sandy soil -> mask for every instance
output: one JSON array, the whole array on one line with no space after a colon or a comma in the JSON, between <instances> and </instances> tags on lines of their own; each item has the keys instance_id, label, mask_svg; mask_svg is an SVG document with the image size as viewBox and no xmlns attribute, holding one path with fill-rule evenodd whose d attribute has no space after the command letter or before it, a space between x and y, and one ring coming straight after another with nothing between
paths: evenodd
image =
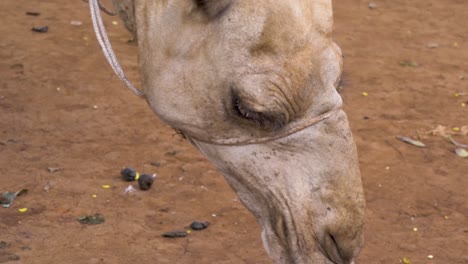
<instances>
[{"instance_id":1,"label":"sandy soil","mask_svg":"<svg viewBox=\"0 0 468 264\"><path fill-rule=\"evenodd\" d=\"M10 209L0 208L0 240L9 244L0 250L0 263L123 263L271 263L261 245L259 226L238 200L224 180L198 152L157 119L144 102L125 89L107 65L94 38L86 5L80 1L45 1L1 0L0 9L0 192L28 188L30 193L18 198ZM358 147L367 203L366 242L357 263L402 263L404 256L414 264L468 264L468 159L457 158L452 144L442 137L427 135L428 131L440 124L449 128L468 125L468 108L461 105L468 100L468 80L468 6L465 0L377 0L377 9L369 10L367 0L335 1L335 37L345 54L346 84L342 93ZM105 17L112 41L131 78L138 80L136 47L127 43L130 37L121 24L112 25L113 18ZM120 180L119 171L124 166L132 166L142 172L159 174L151 191L127 195L122 192L129 184ZM163 232L185 228L193 220L203 220L212 223L207 230L191 233L188 238L173 239L161 238ZM75 219L80 215L103 213L106 223L93 226L82 225ZM429 147L419 148L397 141L397 134L422 139ZM33 33L30 27L49 25L49 33ZM457 135L456 140L468 143L468 136ZM400 65L404 61L417 63L418 67L408 66ZM27 11L41 12L37 17L25 15ZM84 21L81 26L70 25L71 20ZM427 48L428 43L438 43L438 48ZM50 174L48 167L61 168ZM28 212L20 213L18 208L28 208ZM150 164L156 161L161 164L157 167ZM110 185L110 189L103 189L101 185Z\"/></svg>"}]
</instances>

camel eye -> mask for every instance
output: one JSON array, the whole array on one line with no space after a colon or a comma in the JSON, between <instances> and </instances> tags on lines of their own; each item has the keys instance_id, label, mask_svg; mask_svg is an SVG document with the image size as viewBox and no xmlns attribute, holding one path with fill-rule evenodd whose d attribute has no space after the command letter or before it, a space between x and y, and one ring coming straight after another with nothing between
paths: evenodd
<instances>
[{"instance_id":1,"label":"camel eye","mask_svg":"<svg viewBox=\"0 0 468 264\"><path fill-rule=\"evenodd\" d=\"M216 18L220 16L226 12L229 8L234 0L194 0L197 7L201 9L209 18Z\"/></svg>"},{"instance_id":2,"label":"camel eye","mask_svg":"<svg viewBox=\"0 0 468 264\"><path fill-rule=\"evenodd\" d=\"M259 127L264 130L271 131L276 131L280 129L286 125L286 117L284 114L271 112L261 112L255 111L250 108L242 102L242 100L235 92L232 96L232 103L233 111L236 116L240 118L251 122L255 124Z\"/></svg>"}]
</instances>

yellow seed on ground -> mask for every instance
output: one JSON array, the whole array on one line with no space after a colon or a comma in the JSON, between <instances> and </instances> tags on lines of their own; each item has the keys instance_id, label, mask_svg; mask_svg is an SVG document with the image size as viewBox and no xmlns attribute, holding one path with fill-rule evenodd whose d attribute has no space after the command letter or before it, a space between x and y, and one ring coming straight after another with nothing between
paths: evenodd
<instances>
[{"instance_id":1,"label":"yellow seed on ground","mask_svg":"<svg viewBox=\"0 0 468 264\"><path fill-rule=\"evenodd\" d=\"M414 232L418 231L418 228L414 227L413 230Z\"/></svg>"},{"instance_id":2,"label":"yellow seed on ground","mask_svg":"<svg viewBox=\"0 0 468 264\"><path fill-rule=\"evenodd\" d=\"M97 198L97 195L95 194L92 195L93 198Z\"/></svg>"},{"instance_id":3,"label":"yellow seed on ground","mask_svg":"<svg viewBox=\"0 0 468 264\"><path fill-rule=\"evenodd\" d=\"M191 233L191 230L188 230L186 231L188 235L189 234Z\"/></svg>"},{"instance_id":4,"label":"yellow seed on ground","mask_svg":"<svg viewBox=\"0 0 468 264\"><path fill-rule=\"evenodd\" d=\"M363 92L362 95L366 97L368 96L368 93L367 92Z\"/></svg>"},{"instance_id":5,"label":"yellow seed on ground","mask_svg":"<svg viewBox=\"0 0 468 264\"><path fill-rule=\"evenodd\" d=\"M86 41L90 39L86 36L84 36L83 39L84 40Z\"/></svg>"},{"instance_id":6,"label":"yellow seed on ground","mask_svg":"<svg viewBox=\"0 0 468 264\"><path fill-rule=\"evenodd\" d=\"M116 21L112 21L113 26L114 25L118 25L118 22Z\"/></svg>"},{"instance_id":7,"label":"yellow seed on ground","mask_svg":"<svg viewBox=\"0 0 468 264\"><path fill-rule=\"evenodd\" d=\"M462 107L466 107L466 103L462 103L461 105Z\"/></svg>"},{"instance_id":8,"label":"yellow seed on ground","mask_svg":"<svg viewBox=\"0 0 468 264\"><path fill-rule=\"evenodd\" d=\"M107 189L111 188L110 187L110 185L102 185L102 188Z\"/></svg>"},{"instance_id":9,"label":"yellow seed on ground","mask_svg":"<svg viewBox=\"0 0 468 264\"><path fill-rule=\"evenodd\" d=\"M27 212L28 208L22 208L18 209L19 212L23 213Z\"/></svg>"},{"instance_id":10,"label":"yellow seed on ground","mask_svg":"<svg viewBox=\"0 0 468 264\"><path fill-rule=\"evenodd\" d=\"M429 259L433 259L435 257L433 255L429 255L427 256Z\"/></svg>"},{"instance_id":11,"label":"yellow seed on ground","mask_svg":"<svg viewBox=\"0 0 468 264\"><path fill-rule=\"evenodd\" d=\"M456 132L460 131L460 128L456 127L452 128L452 130Z\"/></svg>"},{"instance_id":12,"label":"yellow seed on ground","mask_svg":"<svg viewBox=\"0 0 468 264\"><path fill-rule=\"evenodd\" d=\"M459 97L461 95L458 93L454 93L455 98L456 97Z\"/></svg>"}]
</instances>

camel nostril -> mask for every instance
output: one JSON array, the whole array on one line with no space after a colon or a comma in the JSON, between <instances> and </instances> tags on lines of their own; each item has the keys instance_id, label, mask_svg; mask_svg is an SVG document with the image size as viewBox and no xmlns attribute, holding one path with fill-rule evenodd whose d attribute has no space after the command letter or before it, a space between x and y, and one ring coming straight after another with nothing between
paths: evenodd
<instances>
[{"instance_id":1,"label":"camel nostril","mask_svg":"<svg viewBox=\"0 0 468 264\"><path fill-rule=\"evenodd\" d=\"M322 246L323 247L325 252L324 253L330 261L331 261L336 264L349 264L351 263L347 258L343 257L342 253L341 253L339 244L337 240L333 234L329 233L328 232L325 236Z\"/></svg>"}]
</instances>

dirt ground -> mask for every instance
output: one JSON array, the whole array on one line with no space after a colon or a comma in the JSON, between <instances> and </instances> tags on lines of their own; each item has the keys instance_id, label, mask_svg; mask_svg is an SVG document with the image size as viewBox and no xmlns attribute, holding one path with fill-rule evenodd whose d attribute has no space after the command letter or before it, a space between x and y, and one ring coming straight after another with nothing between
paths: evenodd
<instances>
[{"instance_id":1,"label":"dirt ground","mask_svg":"<svg viewBox=\"0 0 468 264\"><path fill-rule=\"evenodd\" d=\"M207 160L152 113L144 101L134 96L122 85L106 63L93 34L86 4L79 1L46 0L42 1L1 0L0 8L0 192L29 188L29 194L19 197L11 208L0 208L0 240L9 244L0 248L0 263L80 263L250 263L271 263L261 245L260 229L255 220L237 199L235 194ZM335 38L344 51L346 76L342 94L358 148L367 204L366 243L356 263L403 263L404 256L413 264L468 264L468 161L453 154L455 147L447 139L425 133L440 124L450 129L468 125L468 87L468 3L464 0L379 0L376 9L369 9L367 0L334 1L335 17ZM138 80L136 47L127 43L130 37L121 24L110 23L116 18L105 17L111 39L121 61L133 80ZM142 172L159 174L151 191L123 194L129 184L121 180L119 173L124 166L131 166ZM169 239L161 237L162 232L186 228L194 219L211 222L208 229L190 234L187 238ZM106 218L105 224L90 226L78 224L77 216L100 213ZM427 144L427 148L419 148L397 141L397 134L418 138ZM31 27L49 25L48 33L32 33ZM454 135L455 140L468 143L468 136ZM27 11L41 12L38 17L25 15ZM71 20L83 21L81 26L70 25ZM52 167L61 169L53 173L47 170ZM19 208L28 208L27 213L18 212Z\"/></svg>"}]
</instances>

